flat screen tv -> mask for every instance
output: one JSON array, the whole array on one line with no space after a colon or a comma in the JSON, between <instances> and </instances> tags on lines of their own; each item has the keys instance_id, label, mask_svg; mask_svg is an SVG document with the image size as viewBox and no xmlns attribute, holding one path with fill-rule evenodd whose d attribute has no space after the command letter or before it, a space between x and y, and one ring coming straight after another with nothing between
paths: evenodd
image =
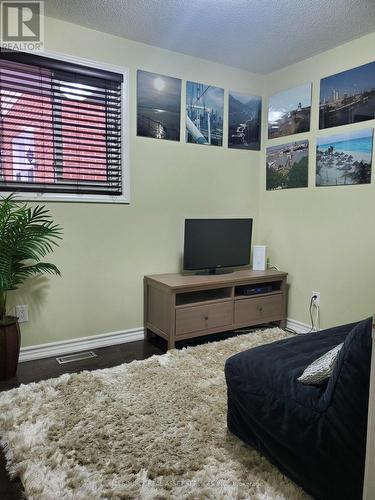
<instances>
[{"instance_id":1,"label":"flat screen tv","mask_svg":"<svg viewBox=\"0 0 375 500\"><path fill-rule=\"evenodd\" d=\"M201 270L198 274L214 274L228 272L232 270L224 270L220 268L226 268L249 265L250 261L250 254L252 231L252 218L234 218L232 219L185 219L185 225L184 248L184 270L190 271L195 270Z\"/></svg>"}]
</instances>

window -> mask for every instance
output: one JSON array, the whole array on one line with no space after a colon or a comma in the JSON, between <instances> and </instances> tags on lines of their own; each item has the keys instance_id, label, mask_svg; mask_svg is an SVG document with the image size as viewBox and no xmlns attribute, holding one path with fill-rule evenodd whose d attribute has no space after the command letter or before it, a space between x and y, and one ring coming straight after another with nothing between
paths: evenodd
<instances>
[{"instance_id":1,"label":"window","mask_svg":"<svg viewBox=\"0 0 375 500\"><path fill-rule=\"evenodd\" d=\"M87 199L109 201L127 201L128 185L124 159L127 153L124 139L123 94L126 74L93 67L69 61L20 52L1 52L0 57L0 191L16 191L26 196L44 193L49 199Z\"/></svg>"}]
</instances>

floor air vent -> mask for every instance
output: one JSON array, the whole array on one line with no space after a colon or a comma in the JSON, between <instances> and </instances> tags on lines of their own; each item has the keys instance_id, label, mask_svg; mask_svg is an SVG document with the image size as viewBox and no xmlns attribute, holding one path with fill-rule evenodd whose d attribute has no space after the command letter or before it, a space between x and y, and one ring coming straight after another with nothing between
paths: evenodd
<instances>
[{"instance_id":1,"label":"floor air vent","mask_svg":"<svg viewBox=\"0 0 375 500\"><path fill-rule=\"evenodd\" d=\"M82 352L64 356L58 357L57 356L56 360L59 364L63 364L77 361L89 359L97 357L97 355L92 351L88 351L86 352Z\"/></svg>"}]
</instances>

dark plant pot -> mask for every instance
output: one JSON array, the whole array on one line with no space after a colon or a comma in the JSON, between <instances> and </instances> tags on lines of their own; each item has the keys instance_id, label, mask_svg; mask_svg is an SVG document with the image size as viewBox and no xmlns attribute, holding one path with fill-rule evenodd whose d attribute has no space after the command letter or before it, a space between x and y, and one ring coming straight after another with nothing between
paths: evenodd
<instances>
[{"instance_id":1,"label":"dark plant pot","mask_svg":"<svg viewBox=\"0 0 375 500\"><path fill-rule=\"evenodd\" d=\"M20 348L20 331L17 317L11 317L7 316L4 320L0 320L0 380L5 380L14 377L17 371Z\"/></svg>"}]
</instances>

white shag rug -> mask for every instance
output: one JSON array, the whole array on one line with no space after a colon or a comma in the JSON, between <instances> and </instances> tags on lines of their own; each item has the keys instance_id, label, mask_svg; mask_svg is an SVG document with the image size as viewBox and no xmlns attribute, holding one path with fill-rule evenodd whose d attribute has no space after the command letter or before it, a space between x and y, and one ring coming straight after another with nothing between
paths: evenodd
<instances>
[{"instance_id":1,"label":"white shag rug","mask_svg":"<svg viewBox=\"0 0 375 500\"><path fill-rule=\"evenodd\" d=\"M226 424L226 387L224 373L225 360L231 355L255 346L286 338L288 334L277 328L273 328L181 350L173 350L164 355L156 356L109 369L63 375L58 378L22 386L0 395L0 434L11 476L21 478L28 500L167 499L205 499L298 500L306 499L307 495L258 453L228 432Z\"/></svg>"}]
</instances>

